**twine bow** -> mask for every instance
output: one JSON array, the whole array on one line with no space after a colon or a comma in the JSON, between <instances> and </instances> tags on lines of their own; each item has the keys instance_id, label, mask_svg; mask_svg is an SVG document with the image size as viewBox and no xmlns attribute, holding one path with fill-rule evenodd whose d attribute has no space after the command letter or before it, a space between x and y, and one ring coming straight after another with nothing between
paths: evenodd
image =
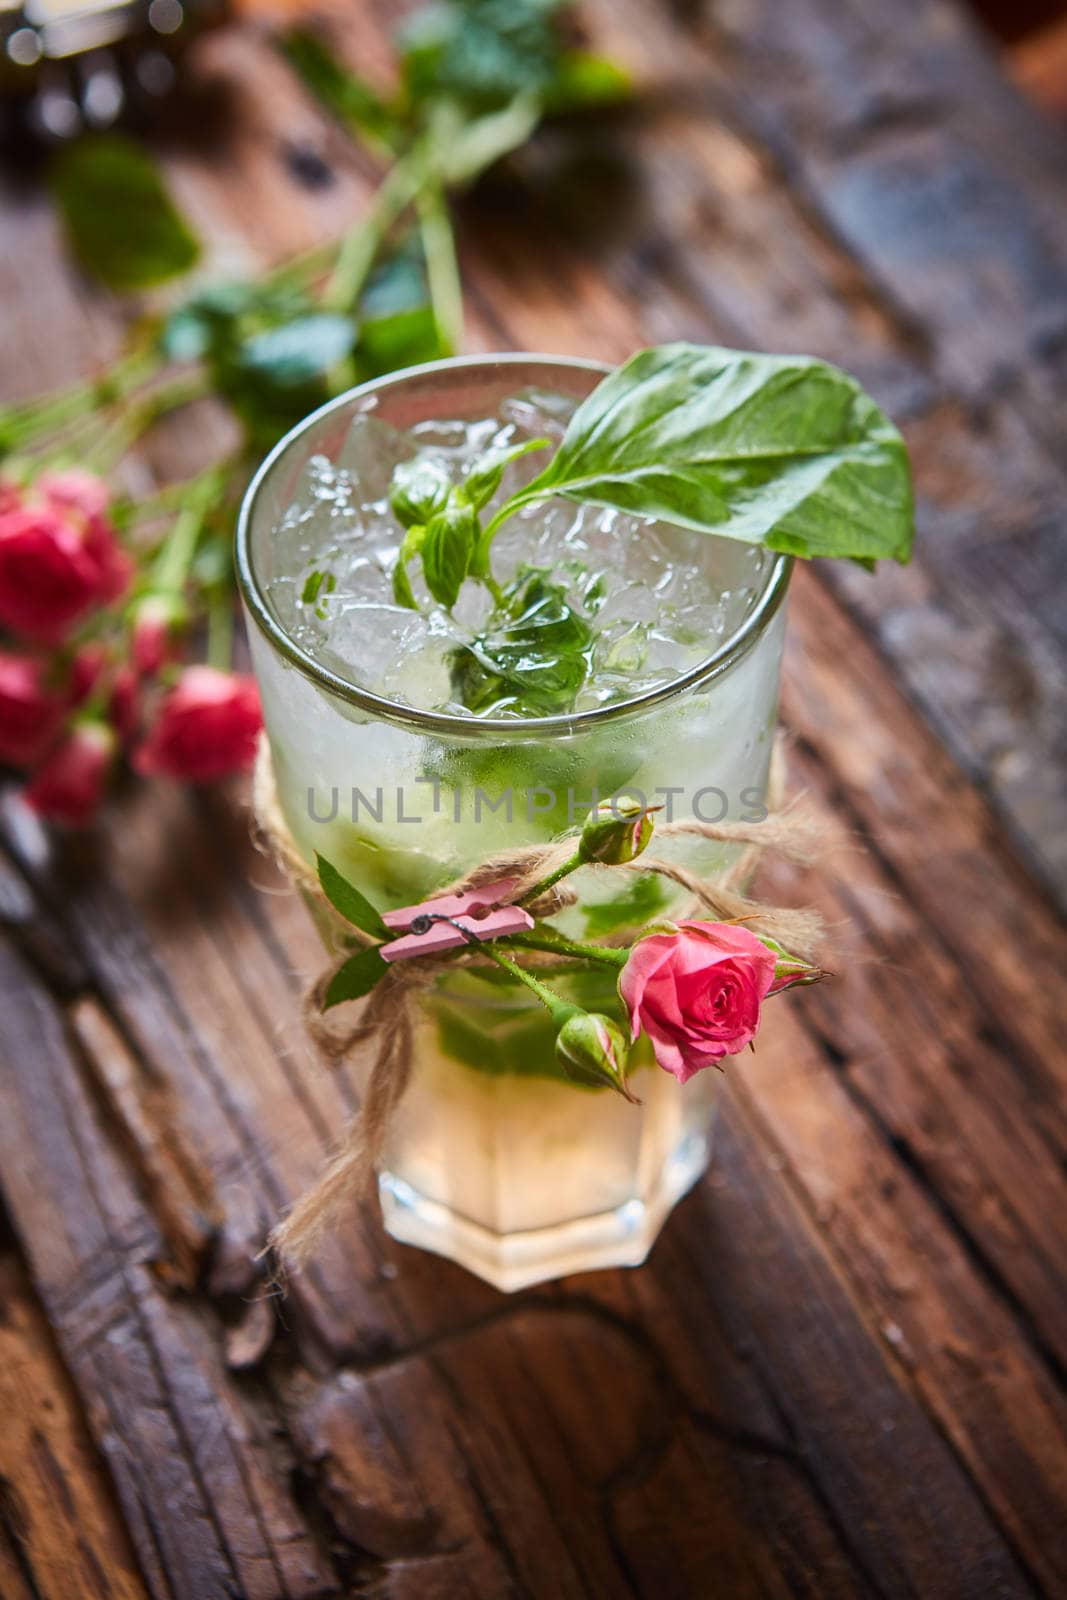
<instances>
[{"instance_id":1,"label":"twine bow","mask_svg":"<svg viewBox=\"0 0 1067 1600\"><path fill-rule=\"evenodd\" d=\"M488 964L474 946L394 964L365 999L343 1008L355 1016L341 1020L322 1010L327 989L352 951L347 950L310 983L303 998L303 1023L316 1053L326 1066L336 1071L365 1046L377 1046L360 1109L348 1123L338 1149L319 1178L272 1231L268 1243L286 1263L301 1267L314 1253L319 1242L349 1208L368 1196L391 1120L409 1084L414 1057L414 1021L418 1000L444 969ZM715 878L704 878L675 862L643 854L631 863L599 870L652 872L686 889L692 897L681 918L709 911L717 921L740 921L803 956L811 955L821 932L821 920L814 910L776 907L750 897L741 890L764 851L807 866L817 857L821 841L819 824L795 802L784 805L784 764L779 744L774 752L767 796L769 814L764 821L706 823L691 818L657 825L657 840L691 836L743 848L737 858ZM356 930L337 916L296 844L280 808L269 747L262 737L253 780L253 810L257 837L294 884L351 939ZM517 902L574 856L576 831L555 841L499 851L435 894L453 896L505 878L517 879L510 898ZM550 916L576 901L574 888L561 881L526 906L536 918ZM524 951L527 966L535 967L553 957Z\"/></svg>"}]
</instances>

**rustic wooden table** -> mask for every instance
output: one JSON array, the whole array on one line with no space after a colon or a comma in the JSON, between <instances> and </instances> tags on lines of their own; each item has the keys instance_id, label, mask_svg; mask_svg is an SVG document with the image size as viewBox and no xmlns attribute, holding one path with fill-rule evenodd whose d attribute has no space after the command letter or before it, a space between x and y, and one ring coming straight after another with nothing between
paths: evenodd
<instances>
[{"instance_id":1,"label":"rustic wooden table","mask_svg":"<svg viewBox=\"0 0 1067 1600\"><path fill-rule=\"evenodd\" d=\"M296 1023L301 977L317 960L311 927L250 846L240 798L142 787L115 809L100 837L52 847L9 799L0 833L0 1162L10 1228L0 1243L0 1587L5 1600L440 1597L974 1596L1067 1595L1067 1072L1063 1004L1067 946L1054 904L1067 890L1067 797L1064 793L1064 427L1067 422L1067 137L1038 124L950 0L887 7L878 0L601 0L586 7L596 39L652 86L642 110L582 140L545 137L517 179L489 184L463 215L471 343L613 357L672 336L815 351L851 366L907 427L921 494L918 559L907 571L798 573L783 708L794 770L840 844L824 871L774 880L840 922L837 979L778 1011L757 1055L733 1070L713 1174L679 1207L644 1269L590 1275L507 1299L446 1262L392 1244L371 1217L354 1221L283 1300L264 1296L255 1258L269 1224L315 1173L348 1106L345 1087L310 1070ZM207 42L198 138L162 143L179 195L231 270L336 232L363 202L374 174L300 94L265 44L237 29ZM70 378L117 345L115 313L65 266L46 201L28 179L7 184L0 276L11 394ZM206 409L170 433L155 466L189 465L218 425ZM352 20L348 48L379 56L392 5L379 3ZM307 187L307 145L325 155L333 181Z\"/></svg>"}]
</instances>

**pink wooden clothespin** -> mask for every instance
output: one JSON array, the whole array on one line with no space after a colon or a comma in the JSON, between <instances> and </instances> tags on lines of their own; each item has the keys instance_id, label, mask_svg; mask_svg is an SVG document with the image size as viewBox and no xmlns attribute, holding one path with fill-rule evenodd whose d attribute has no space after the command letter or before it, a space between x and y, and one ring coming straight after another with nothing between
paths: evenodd
<instances>
[{"instance_id":1,"label":"pink wooden clothespin","mask_svg":"<svg viewBox=\"0 0 1067 1600\"><path fill-rule=\"evenodd\" d=\"M532 929L536 925L529 913L519 906L499 904L518 886L519 878L510 877L455 895L438 897L413 906L384 913L382 921L392 930L404 931L404 936L380 947L379 954L388 962L437 953L469 943L472 938L479 942Z\"/></svg>"}]
</instances>

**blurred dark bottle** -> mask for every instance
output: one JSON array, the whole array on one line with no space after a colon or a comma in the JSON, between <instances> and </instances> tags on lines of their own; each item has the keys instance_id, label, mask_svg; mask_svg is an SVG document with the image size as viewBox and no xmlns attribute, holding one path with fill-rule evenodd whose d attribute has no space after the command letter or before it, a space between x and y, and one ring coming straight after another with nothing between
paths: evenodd
<instances>
[{"instance_id":1,"label":"blurred dark bottle","mask_svg":"<svg viewBox=\"0 0 1067 1600\"><path fill-rule=\"evenodd\" d=\"M6 141L28 134L48 142L67 140L87 128L105 128L131 115L135 120L166 95L175 83L181 53L194 34L222 18L227 0L0 0L0 121Z\"/></svg>"}]
</instances>

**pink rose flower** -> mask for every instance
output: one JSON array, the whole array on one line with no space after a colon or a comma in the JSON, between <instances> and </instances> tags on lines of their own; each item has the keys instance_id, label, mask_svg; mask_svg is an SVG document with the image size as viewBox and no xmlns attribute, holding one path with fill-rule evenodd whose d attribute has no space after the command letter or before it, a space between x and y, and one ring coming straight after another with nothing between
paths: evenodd
<instances>
[{"instance_id":1,"label":"pink rose flower","mask_svg":"<svg viewBox=\"0 0 1067 1600\"><path fill-rule=\"evenodd\" d=\"M156 721L133 759L136 769L144 775L161 775L184 781L210 782L253 765L262 719L258 692L253 678L224 673L199 664L185 669L176 685L165 698Z\"/></svg>"},{"instance_id":2,"label":"pink rose flower","mask_svg":"<svg viewBox=\"0 0 1067 1600\"><path fill-rule=\"evenodd\" d=\"M18 767L30 767L40 758L58 731L66 711L64 698L46 686L44 665L31 657L0 652L0 764Z\"/></svg>"},{"instance_id":3,"label":"pink rose flower","mask_svg":"<svg viewBox=\"0 0 1067 1600\"><path fill-rule=\"evenodd\" d=\"M640 940L633 948L619 979L619 990L630 1016L634 1040L643 1029L649 1036L659 1066L683 1083L701 1069L739 1051L754 1038L759 1026L762 1003L774 984L776 958L756 936L742 926L699 921L682 921L676 931L653 934Z\"/></svg>"},{"instance_id":4,"label":"pink rose flower","mask_svg":"<svg viewBox=\"0 0 1067 1600\"><path fill-rule=\"evenodd\" d=\"M52 488L40 504L26 499L0 512L0 625L22 637L48 646L60 642L75 624L94 609L109 603L124 592L132 574L132 562L119 546L112 528L97 506L100 500L83 485L76 504L73 491L67 499L57 498Z\"/></svg>"},{"instance_id":5,"label":"pink rose flower","mask_svg":"<svg viewBox=\"0 0 1067 1600\"><path fill-rule=\"evenodd\" d=\"M34 775L24 795L27 804L44 819L80 828L92 820L104 797L108 778L117 747L115 732L103 723L92 721L78 722L46 758Z\"/></svg>"}]
</instances>

